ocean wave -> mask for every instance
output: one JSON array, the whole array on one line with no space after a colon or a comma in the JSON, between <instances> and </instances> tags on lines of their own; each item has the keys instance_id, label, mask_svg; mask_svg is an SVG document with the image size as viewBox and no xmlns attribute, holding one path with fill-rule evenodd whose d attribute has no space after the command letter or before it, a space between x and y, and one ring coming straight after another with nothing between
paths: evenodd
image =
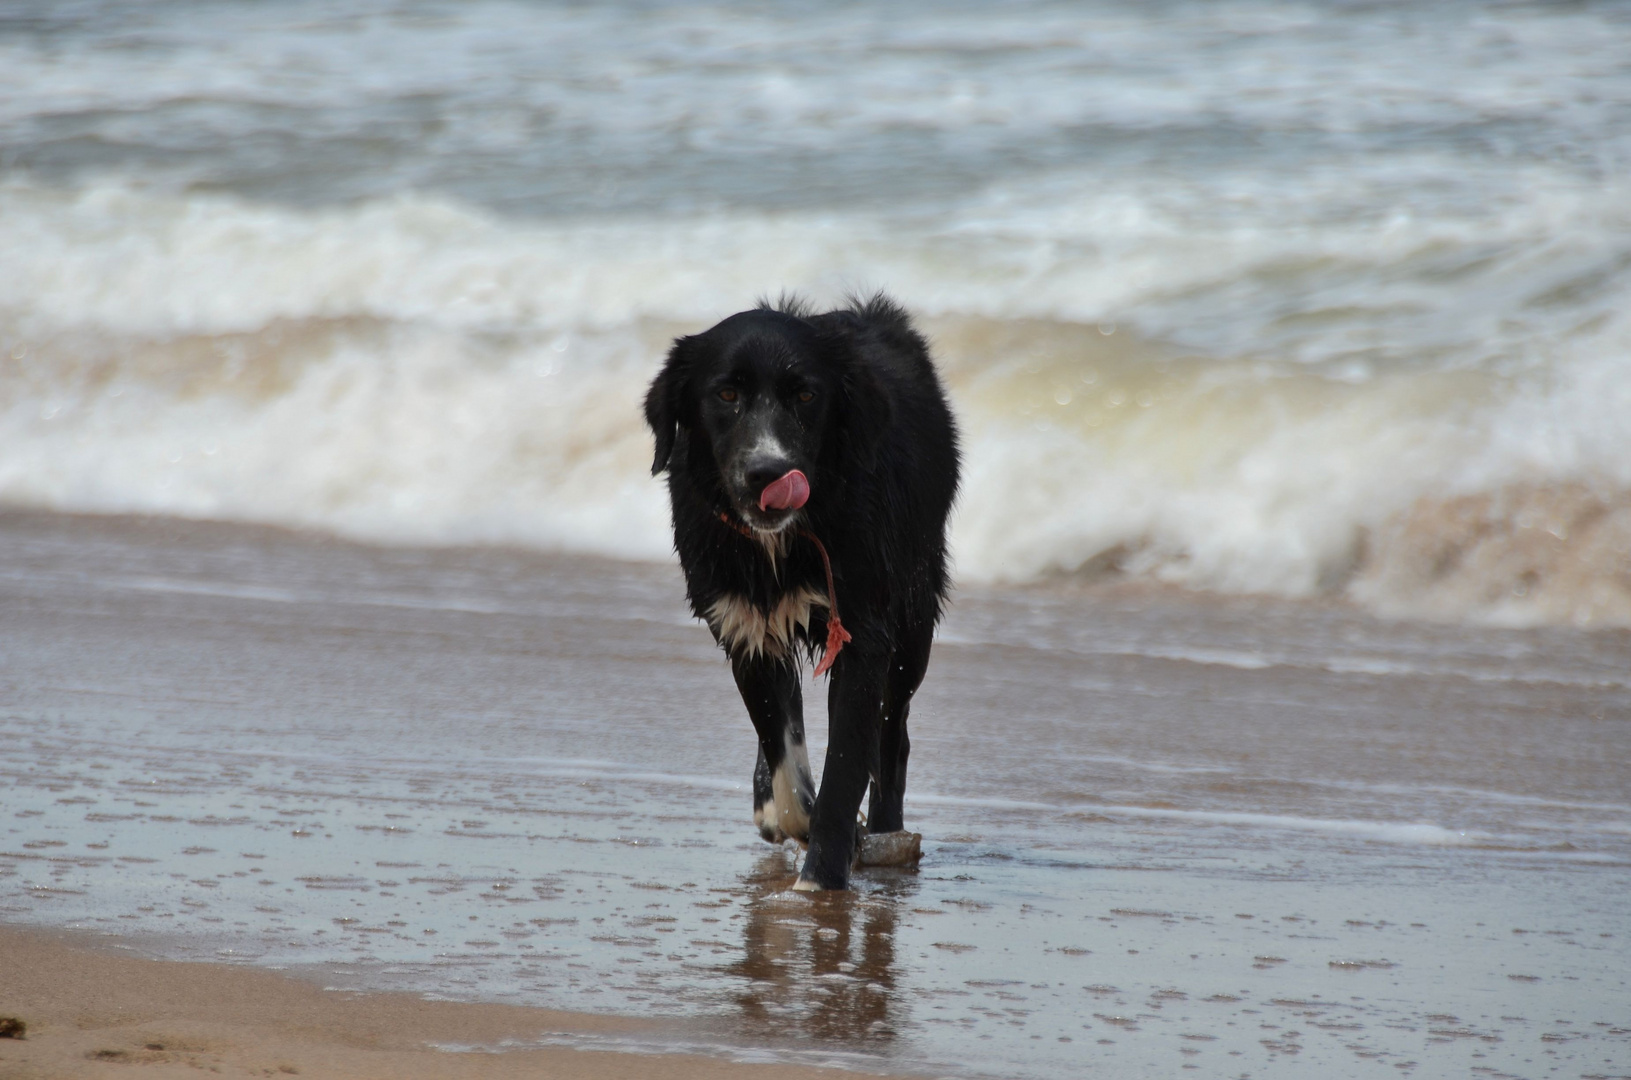
<instances>
[{"instance_id":1,"label":"ocean wave","mask_svg":"<svg viewBox=\"0 0 1631 1080\"><path fill-rule=\"evenodd\" d=\"M279 207L222 195L171 195L113 182L62 190L12 182L0 195L0 502L77 511L154 513L295 525L385 543L507 543L641 559L668 558L667 511L636 404L668 341L787 285L833 300L847 287L886 284L923 318L964 426L968 465L952 540L963 581L1029 581L1056 574L1146 577L1194 588L1302 596L1343 592L1383 613L1495 622L1631 625L1631 426L1631 323L1610 287L1571 301L1572 330L1549 336L1555 313L1482 338L1495 358L1479 360L1476 332L1449 348L1441 330L1457 299L1422 285L1432 328L1381 277L1431 277L1455 231L1448 223L1410 243L1378 233L1333 268L1330 233L1311 232L1297 259L1397 315L1398 342L1380 350L1355 347L1361 317L1311 309L1301 321L1271 313L1293 232L1169 244L1170 223L1124 223L1125 274L1104 223L1127 199L1116 192L1074 231L1084 247L1039 235L1025 206L988 219L967 210L954 229L841 213L517 223L444 198L406 196L314 210ZM1528 266L1530 292L1598 258L1579 237L1603 207L1569 210L1560 228L1553 201L1512 230L1480 289L1499 300ZM1242 296L1228 349L1200 350L1170 312L1215 310Z\"/></svg>"}]
</instances>

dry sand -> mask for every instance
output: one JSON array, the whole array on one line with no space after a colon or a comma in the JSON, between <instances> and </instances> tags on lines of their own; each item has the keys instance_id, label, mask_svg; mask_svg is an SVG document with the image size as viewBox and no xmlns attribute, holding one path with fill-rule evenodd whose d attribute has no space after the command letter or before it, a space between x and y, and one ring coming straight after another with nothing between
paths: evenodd
<instances>
[{"instance_id":1,"label":"dry sand","mask_svg":"<svg viewBox=\"0 0 1631 1080\"><path fill-rule=\"evenodd\" d=\"M25 1039L0 1039L0 1078L7 1080L138 1077L142 1080L198 1076L200 1071L234 1075L434 1080L469 1077L634 1078L758 1078L788 1080L832 1075L834 1071L793 1065L740 1064L702 1057L587 1051L558 1047L510 1050L502 1054L449 1052L438 1047L534 1040L546 1032L613 1034L649 1031L653 1026L631 1019L592 1016L516 1006L428 1001L408 994L340 992L274 973L231 966L144 959L93 948L67 935L0 927L0 1017L18 1017L28 1025Z\"/></svg>"}]
</instances>

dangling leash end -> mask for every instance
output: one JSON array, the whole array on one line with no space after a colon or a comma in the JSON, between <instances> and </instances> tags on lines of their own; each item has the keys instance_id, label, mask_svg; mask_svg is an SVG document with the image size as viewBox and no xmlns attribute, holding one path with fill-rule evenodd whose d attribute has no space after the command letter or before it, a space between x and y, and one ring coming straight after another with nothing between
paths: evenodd
<instances>
[{"instance_id":1,"label":"dangling leash end","mask_svg":"<svg viewBox=\"0 0 1631 1080\"><path fill-rule=\"evenodd\" d=\"M822 658L814 670L813 677L819 677L827 673L834 664L843 645L852 640L852 635L846 630L835 612L831 612L827 622L828 631Z\"/></svg>"}]
</instances>

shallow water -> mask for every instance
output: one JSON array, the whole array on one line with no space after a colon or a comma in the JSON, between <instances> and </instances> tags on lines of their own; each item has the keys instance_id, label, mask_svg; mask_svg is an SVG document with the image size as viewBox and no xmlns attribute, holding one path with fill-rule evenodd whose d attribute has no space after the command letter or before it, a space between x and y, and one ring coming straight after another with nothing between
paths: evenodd
<instances>
[{"instance_id":1,"label":"shallow water","mask_svg":"<svg viewBox=\"0 0 1631 1080\"><path fill-rule=\"evenodd\" d=\"M329 984L672 1018L670 1032L632 1043L960 1076L1166 1075L1190 1065L1208 1076L1373 1075L1379 1064L1432 1075L1601 1076L1631 1071L1631 642L1622 631L1477 630L1384 621L1338 604L1209 599L1141 586L961 590L915 709L909 825L926 836L918 871L864 871L848 896L791 895L796 853L760 842L749 821L752 738L721 657L685 611L675 568L489 549L379 549L249 527L11 512L0 518L0 811L0 916L12 923L101 931L148 953L304 970Z\"/></svg>"}]
</instances>

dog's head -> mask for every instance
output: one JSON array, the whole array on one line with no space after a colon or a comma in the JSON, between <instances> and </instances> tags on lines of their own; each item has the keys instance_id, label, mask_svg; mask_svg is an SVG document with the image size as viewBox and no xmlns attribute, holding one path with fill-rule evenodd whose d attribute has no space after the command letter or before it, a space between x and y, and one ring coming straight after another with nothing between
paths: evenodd
<instances>
[{"instance_id":1,"label":"dog's head","mask_svg":"<svg viewBox=\"0 0 1631 1080\"><path fill-rule=\"evenodd\" d=\"M678 338L647 395L644 413L657 439L653 474L669 468L677 438L698 436L707 446L706 462L689 453L686 468L716 473L719 487L743 522L762 532L777 532L794 522L808 499L819 498L832 463L847 449L867 455L889 413L875 379L858 369L848 333L789 312L760 309L736 314L699 335Z\"/></svg>"}]
</instances>

